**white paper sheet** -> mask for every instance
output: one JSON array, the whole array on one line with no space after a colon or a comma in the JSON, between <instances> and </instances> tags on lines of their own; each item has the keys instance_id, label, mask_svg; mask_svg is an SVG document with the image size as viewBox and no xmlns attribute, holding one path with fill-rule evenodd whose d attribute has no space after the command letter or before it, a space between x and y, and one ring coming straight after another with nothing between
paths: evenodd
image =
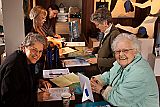
<instances>
[{"instance_id":1,"label":"white paper sheet","mask_svg":"<svg viewBox=\"0 0 160 107\"><path fill-rule=\"evenodd\" d=\"M81 88L83 89L83 93L82 102L86 101L87 100L92 100L90 101L94 102L94 100L92 92L89 78L80 73L78 73L79 78L80 80Z\"/></svg>"},{"instance_id":2,"label":"white paper sheet","mask_svg":"<svg viewBox=\"0 0 160 107\"><path fill-rule=\"evenodd\" d=\"M61 75L69 74L69 69L67 68L63 69L55 69L47 70L43 70L43 78L54 78Z\"/></svg>"}]
</instances>

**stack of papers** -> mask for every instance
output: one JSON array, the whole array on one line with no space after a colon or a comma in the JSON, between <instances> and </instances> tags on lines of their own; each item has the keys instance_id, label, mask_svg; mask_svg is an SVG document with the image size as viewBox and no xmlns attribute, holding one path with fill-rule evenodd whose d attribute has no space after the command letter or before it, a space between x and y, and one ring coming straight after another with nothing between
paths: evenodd
<instances>
[{"instance_id":1,"label":"stack of papers","mask_svg":"<svg viewBox=\"0 0 160 107\"><path fill-rule=\"evenodd\" d=\"M77 51L78 50L73 49L69 47L66 47L62 48L62 54L66 54Z\"/></svg>"},{"instance_id":2,"label":"stack of papers","mask_svg":"<svg viewBox=\"0 0 160 107\"><path fill-rule=\"evenodd\" d=\"M70 74L62 75L56 78L50 79L51 81L57 85L57 86L62 87L68 86L74 83L81 82L79 80L79 76L75 75L77 74L71 73Z\"/></svg>"},{"instance_id":3,"label":"stack of papers","mask_svg":"<svg viewBox=\"0 0 160 107\"><path fill-rule=\"evenodd\" d=\"M69 67L82 66L90 66L90 62L89 64L85 59L64 59L66 60L62 60L64 68L65 67Z\"/></svg>"}]
</instances>

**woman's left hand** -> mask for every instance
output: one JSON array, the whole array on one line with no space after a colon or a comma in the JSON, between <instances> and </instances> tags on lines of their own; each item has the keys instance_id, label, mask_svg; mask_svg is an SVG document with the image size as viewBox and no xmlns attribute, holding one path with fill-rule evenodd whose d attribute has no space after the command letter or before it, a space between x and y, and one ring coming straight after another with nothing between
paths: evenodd
<instances>
[{"instance_id":1,"label":"woman's left hand","mask_svg":"<svg viewBox=\"0 0 160 107\"><path fill-rule=\"evenodd\" d=\"M39 87L45 87L43 88L48 89L52 87L52 85L47 81L42 79L40 80L40 84L41 86Z\"/></svg>"},{"instance_id":2,"label":"woman's left hand","mask_svg":"<svg viewBox=\"0 0 160 107\"><path fill-rule=\"evenodd\" d=\"M100 90L104 87L103 86L102 84L98 82L99 81L95 79L97 78L91 78L90 82L91 84L91 88L93 92L100 94Z\"/></svg>"},{"instance_id":3,"label":"woman's left hand","mask_svg":"<svg viewBox=\"0 0 160 107\"><path fill-rule=\"evenodd\" d=\"M96 64L97 62L97 58L90 58L86 60L88 62L92 64Z\"/></svg>"}]
</instances>

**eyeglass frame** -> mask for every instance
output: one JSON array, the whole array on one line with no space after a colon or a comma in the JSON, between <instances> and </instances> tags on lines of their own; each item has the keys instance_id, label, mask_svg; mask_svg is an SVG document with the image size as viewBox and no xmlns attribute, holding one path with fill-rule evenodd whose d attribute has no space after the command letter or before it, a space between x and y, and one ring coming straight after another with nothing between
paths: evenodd
<instances>
[{"instance_id":1,"label":"eyeglass frame","mask_svg":"<svg viewBox=\"0 0 160 107\"><path fill-rule=\"evenodd\" d=\"M133 48L129 49L123 49L115 51L112 52L116 55L118 55L122 52L124 54L129 54L127 53L131 50L136 50Z\"/></svg>"},{"instance_id":2,"label":"eyeglass frame","mask_svg":"<svg viewBox=\"0 0 160 107\"><path fill-rule=\"evenodd\" d=\"M41 54L43 53L43 50L38 50L36 47L32 46L28 46L30 50L34 53L38 53Z\"/></svg>"}]
</instances>

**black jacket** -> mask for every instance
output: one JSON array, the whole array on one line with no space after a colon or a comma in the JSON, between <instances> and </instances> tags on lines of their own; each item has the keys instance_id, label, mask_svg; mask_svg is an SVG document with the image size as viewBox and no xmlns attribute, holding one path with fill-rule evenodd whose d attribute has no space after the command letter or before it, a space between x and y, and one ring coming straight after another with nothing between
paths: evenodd
<instances>
[{"instance_id":1,"label":"black jacket","mask_svg":"<svg viewBox=\"0 0 160 107\"><path fill-rule=\"evenodd\" d=\"M0 90L1 104L4 104L0 106L3 107L33 107L35 106L36 98L36 89L37 91L36 84L36 79L34 78L35 74L33 70L32 72L30 65L27 64L27 59L26 55L22 52L17 50L8 57L6 59L0 68Z\"/></svg>"}]
</instances>

